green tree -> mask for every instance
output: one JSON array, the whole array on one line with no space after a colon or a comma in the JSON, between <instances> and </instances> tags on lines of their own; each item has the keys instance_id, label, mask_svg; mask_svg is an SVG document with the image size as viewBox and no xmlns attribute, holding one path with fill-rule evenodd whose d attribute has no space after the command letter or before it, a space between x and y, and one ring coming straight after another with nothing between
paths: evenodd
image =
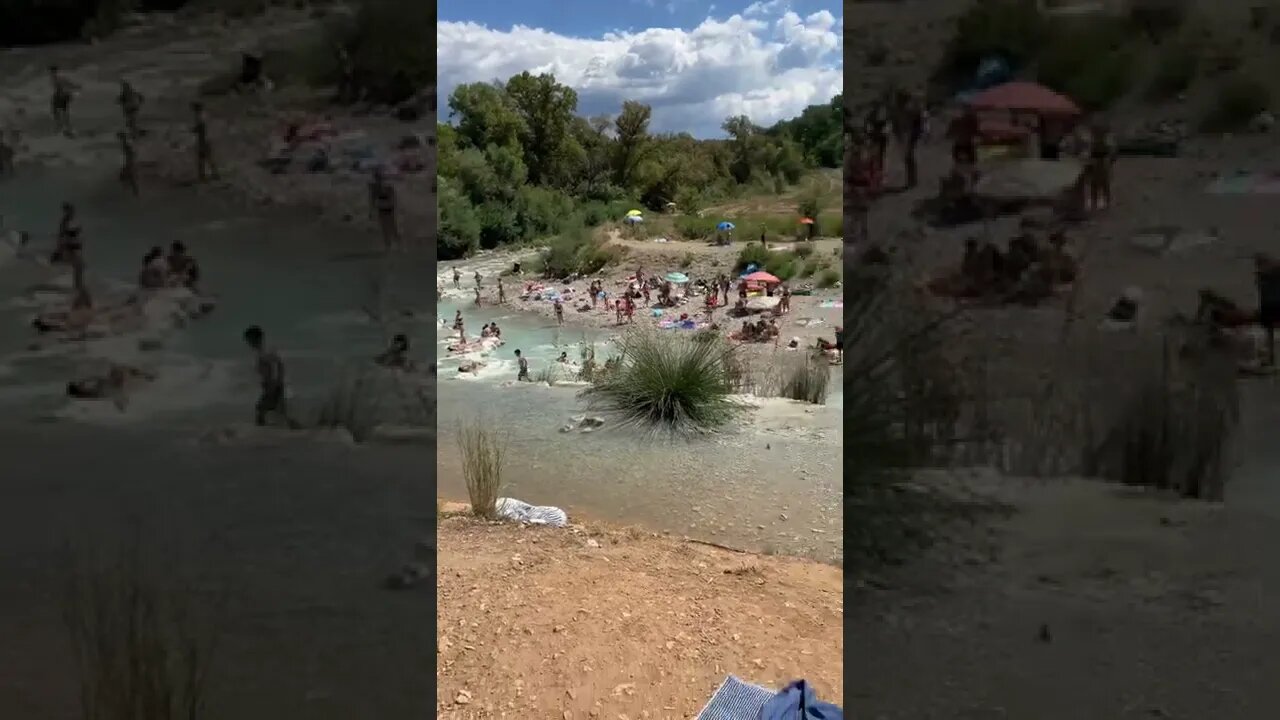
<instances>
[{"instance_id":1,"label":"green tree","mask_svg":"<svg viewBox=\"0 0 1280 720\"><path fill-rule=\"evenodd\" d=\"M471 147L483 149L492 145L503 147L518 147L525 129L523 120L503 87L486 83L474 83L457 86L449 98L448 103L452 117L456 119L456 133L460 140Z\"/></svg>"},{"instance_id":2,"label":"green tree","mask_svg":"<svg viewBox=\"0 0 1280 720\"><path fill-rule=\"evenodd\" d=\"M511 78L506 85L506 90L523 122L523 148L531 182L539 184L549 175L561 148L565 141L577 106L577 94L573 89L558 83L553 75L546 73L535 76L526 71Z\"/></svg>"},{"instance_id":3,"label":"green tree","mask_svg":"<svg viewBox=\"0 0 1280 720\"><path fill-rule=\"evenodd\" d=\"M654 147L648 132L652 111L649 105L633 101L625 101L622 111L614 121L615 136L615 181L619 186L626 188L631 186L632 176L638 164L643 161L646 155Z\"/></svg>"},{"instance_id":4,"label":"green tree","mask_svg":"<svg viewBox=\"0 0 1280 720\"><path fill-rule=\"evenodd\" d=\"M480 246L481 224L474 206L457 187L446 179L438 184L437 216L438 238L438 256L445 260L461 258L473 252Z\"/></svg>"},{"instance_id":5,"label":"green tree","mask_svg":"<svg viewBox=\"0 0 1280 720\"><path fill-rule=\"evenodd\" d=\"M754 150L758 147L754 140L757 129L746 115L741 115L727 118L722 125L722 129L730 136L730 145L732 149L732 159L729 166L729 171L738 183L744 184L750 181L755 167Z\"/></svg>"}]
</instances>

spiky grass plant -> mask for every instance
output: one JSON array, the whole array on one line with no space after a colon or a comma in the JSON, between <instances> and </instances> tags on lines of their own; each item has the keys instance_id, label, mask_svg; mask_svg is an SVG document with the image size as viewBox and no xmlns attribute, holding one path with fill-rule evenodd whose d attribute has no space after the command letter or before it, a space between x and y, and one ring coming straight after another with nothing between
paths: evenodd
<instances>
[{"instance_id":1,"label":"spiky grass plant","mask_svg":"<svg viewBox=\"0 0 1280 720\"><path fill-rule=\"evenodd\" d=\"M581 393L591 411L608 417L616 427L637 429L649 434L666 434L676 436L697 436L719 431L734 421L745 408L733 399L732 350L723 340L688 337L638 330L621 339L620 364L597 383Z\"/></svg>"}]
</instances>

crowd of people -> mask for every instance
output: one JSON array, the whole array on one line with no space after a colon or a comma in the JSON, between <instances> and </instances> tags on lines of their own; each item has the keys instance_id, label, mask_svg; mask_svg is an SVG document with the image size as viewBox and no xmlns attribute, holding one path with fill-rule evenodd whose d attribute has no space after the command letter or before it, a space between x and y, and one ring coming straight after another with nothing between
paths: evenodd
<instances>
[{"instance_id":1,"label":"crowd of people","mask_svg":"<svg viewBox=\"0 0 1280 720\"><path fill-rule=\"evenodd\" d=\"M181 241L172 242L167 249L155 245L143 256L137 279L137 291L121 302L97 300L90 288L85 237L74 203L63 202L52 249L46 256L38 255L26 230L14 233L18 254L55 268L67 268L71 277L68 308L40 312L31 323L40 334L57 336L61 341L83 341L99 335L114 335L146 329L145 306L155 293L173 288L185 288L200 302L190 310L198 315L212 310L212 301L202 298L200 264ZM261 392L255 405L254 421L263 426L278 418L291 428L301 427L290 413L286 402L284 362L277 352L266 345L266 332L256 325L244 330L243 339L254 352ZM126 79L122 79L116 101L120 109L123 127L116 135L122 156L119 181L134 197L141 194L136 140L148 134L141 117L146 98ZM113 361L98 372L69 381L65 393L73 399L113 399L123 411L130 391L157 379L157 373ZM387 249L400 248L395 191L385 174L376 168L369 186L369 217L377 220ZM50 111L54 132L69 138L76 136L72 113L73 101L80 87L56 66L49 67ZM200 183L219 178L206 110L198 101L190 104L192 145L195 176ZM378 367L403 371L417 371L409 356L409 337L397 333L387 349L372 359ZM0 177L13 174L19 139L0 130Z\"/></svg>"}]
</instances>

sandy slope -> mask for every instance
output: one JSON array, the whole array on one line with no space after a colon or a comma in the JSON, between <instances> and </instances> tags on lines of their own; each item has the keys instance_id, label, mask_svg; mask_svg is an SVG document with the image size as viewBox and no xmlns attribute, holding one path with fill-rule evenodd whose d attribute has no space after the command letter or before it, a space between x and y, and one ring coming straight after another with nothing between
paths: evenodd
<instances>
[{"instance_id":1,"label":"sandy slope","mask_svg":"<svg viewBox=\"0 0 1280 720\"><path fill-rule=\"evenodd\" d=\"M842 573L839 568L796 559L740 554L662 536L592 526L567 529L526 528L482 523L460 517L442 520L439 527L437 644L438 718L689 718L696 714L728 673L775 688L801 676L813 682L824 698L842 697Z\"/></svg>"}]
</instances>

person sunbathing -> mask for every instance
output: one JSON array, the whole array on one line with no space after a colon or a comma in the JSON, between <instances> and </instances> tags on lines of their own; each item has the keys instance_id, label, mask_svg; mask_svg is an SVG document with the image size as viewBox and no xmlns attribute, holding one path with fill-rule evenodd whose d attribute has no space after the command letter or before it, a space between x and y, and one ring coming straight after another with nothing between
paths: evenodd
<instances>
[{"instance_id":1,"label":"person sunbathing","mask_svg":"<svg viewBox=\"0 0 1280 720\"><path fill-rule=\"evenodd\" d=\"M69 397L88 400L99 399L113 399L122 410L127 400L127 395L131 388L137 384L151 382L156 379L156 374L126 365L112 364L104 374L90 376L69 382L66 388L66 393Z\"/></svg>"},{"instance_id":2,"label":"person sunbathing","mask_svg":"<svg viewBox=\"0 0 1280 720\"><path fill-rule=\"evenodd\" d=\"M374 362L383 367L405 370L413 370L413 364L409 356L409 340L405 334L397 334L392 339L388 349L376 356Z\"/></svg>"},{"instance_id":3,"label":"person sunbathing","mask_svg":"<svg viewBox=\"0 0 1280 720\"><path fill-rule=\"evenodd\" d=\"M1043 254L1043 269L1050 277L1052 284L1057 285L1074 283L1078 276L1079 270L1078 263L1073 255L1066 247L1066 238L1064 232L1056 231L1050 235L1049 242L1050 248Z\"/></svg>"},{"instance_id":4,"label":"person sunbathing","mask_svg":"<svg viewBox=\"0 0 1280 720\"><path fill-rule=\"evenodd\" d=\"M1205 288L1199 291L1199 304L1195 318L1196 323L1207 322L1215 329L1232 329L1256 323L1258 319L1257 313L1245 310L1231 300L1211 289Z\"/></svg>"},{"instance_id":5,"label":"person sunbathing","mask_svg":"<svg viewBox=\"0 0 1280 720\"><path fill-rule=\"evenodd\" d=\"M92 301L87 291L82 288L76 295L69 310L44 313L36 317L32 323L33 327L41 333L52 332L75 332L85 330L93 320L95 315L92 305Z\"/></svg>"}]
</instances>

